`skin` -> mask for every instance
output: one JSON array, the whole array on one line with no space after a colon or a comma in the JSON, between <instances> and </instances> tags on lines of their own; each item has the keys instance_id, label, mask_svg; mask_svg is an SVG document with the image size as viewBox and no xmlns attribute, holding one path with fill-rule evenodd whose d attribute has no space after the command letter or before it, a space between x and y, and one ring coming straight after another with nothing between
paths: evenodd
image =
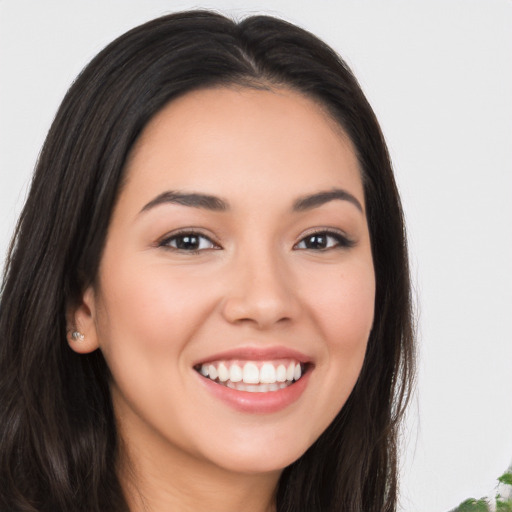
<instances>
[{"instance_id":1,"label":"skin","mask_svg":"<svg viewBox=\"0 0 512 512\"><path fill-rule=\"evenodd\" d=\"M126 167L126 181L113 213L96 283L84 292L82 303L73 312L73 323L86 337L81 343L69 341L74 351L86 353L100 348L112 372L112 397L123 446L119 470L132 510L162 510L259 511L273 510L274 493L281 470L302 455L328 426L347 400L361 369L374 314L375 280L360 172L352 143L317 103L288 89L256 90L245 88L219 88L192 92L170 103L150 121L133 149ZM219 352L244 347L278 346L302 351L313 363L305 391L298 400L277 413L257 414L238 411L216 398L201 385L194 363ZM213 195L229 203L229 209L220 211L169 203L143 208L161 194L169 190ZM351 201L337 198L305 210L293 211L293 204L303 196L342 188L359 202L361 210ZM198 251L177 250L174 232L189 227L205 236ZM347 247L330 234L323 246L305 244L313 231L340 233L353 244Z\"/></svg>"}]
</instances>

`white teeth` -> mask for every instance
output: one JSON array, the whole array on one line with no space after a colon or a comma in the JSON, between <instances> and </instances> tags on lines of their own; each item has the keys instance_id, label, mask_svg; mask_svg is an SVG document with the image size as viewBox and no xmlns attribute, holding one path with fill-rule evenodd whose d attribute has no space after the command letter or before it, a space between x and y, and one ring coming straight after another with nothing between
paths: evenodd
<instances>
[{"instance_id":1,"label":"white teeth","mask_svg":"<svg viewBox=\"0 0 512 512\"><path fill-rule=\"evenodd\" d=\"M256 392L271 392L286 388L292 383L290 382L279 383L265 384L256 384L258 385L250 384L245 384L241 382L234 383L229 380L224 383L224 385L229 388L239 390L237 391Z\"/></svg>"},{"instance_id":2,"label":"white teeth","mask_svg":"<svg viewBox=\"0 0 512 512\"><path fill-rule=\"evenodd\" d=\"M243 372L243 382L250 384L259 384L259 372L258 367L253 363L249 362L244 365Z\"/></svg>"},{"instance_id":3,"label":"white teeth","mask_svg":"<svg viewBox=\"0 0 512 512\"><path fill-rule=\"evenodd\" d=\"M214 380L217 378L218 374L217 370L214 365L210 365L208 366L208 370L209 378L213 380Z\"/></svg>"},{"instance_id":4,"label":"white teeth","mask_svg":"<svg viewBox=\"0 0 512 512\"><path fill-rule=\"evenodd\" d=\"M286 380L291 381L294 379L295 368L295 364L294 363L290 363L287 369L286 374Z\"/></svg>"},{"instance_id":5,"label":"white teeth","mask_svg":"<svg viewBox=\"0 0 512 512\"><path fill-rule=\"evenodd\" d=\"M296 364L294 370L294 380L299 380L301 376L301 368L300 364Z\"/></svg>"},{"instance_id":6,"label":"white teeth","mask_svg":"<svg viewBox=\"0 0 512 512\"><path fill-rule=\"evenodd\" d=\"M286 381L286 367L282 364L280 364L277 369L276 374L276 381L281 383Z\"/></svg>"},{"instance_id":7,"label":"white teeth","mask_svg":"<svg viewBox=\"0 0 512 512\"><path fill-rule=\"evenodd\" d=\"M230 375L229 380L234 383L240 382L242 380L243 376L242 370L240 366L236 364L232 364L230 368Z\"/></svg>"},{"instance_id":8,"label":"white teeth","mask_svg":"<svg viewBox=\"0 0 512 512\"><path fill-rule=\"evenodd\" d=\"M223 384L228 387L242 391L255 392L263 392L276 391L284 388L298 380L302 377L302 368L301 364L294 361L289 362L288 367L285 363L248 361L242 366L234 361L231 365L229 361L219 361L201 365L197 370L205 377Z\"/></svg>"},{"instance_id":9,"label":"white teeth","mask_svg":"<svg viewBox=\"0 0 512 512\"><path fill-rule=\"evenodd\" d=\"M244 391L254 393L265 393L271 391L278 391L279 389L283 389L292 383L285 383L277 384L278 383L271 384L263 384L255 385L239 383L233 384L228 382L226 385L231 388L240 391Z\"/></svg>"},{"instance_id":10,"label":"white teeth","mask_svg":"<svg viewBox=\"0 0 512 512\"><path fill-rule=\"evenodd\" d=\"M230 374L230 373L226 366L222 363L220 363L218 367L218 375L219 379L221 382L225 382L229 380Z\"/></svg>"},{"instance_id":11,"label":"white teeth","mask_svg":"<svg viewBox=\"0 0 512 512\"><path fill-rule=\"evenodd\" d=\"M270 384L275 383L276 379L276 370L274 366L270 363L264 363L260 370L259 378L259 382L267 384Z\"/></svg>"}]
</instances>

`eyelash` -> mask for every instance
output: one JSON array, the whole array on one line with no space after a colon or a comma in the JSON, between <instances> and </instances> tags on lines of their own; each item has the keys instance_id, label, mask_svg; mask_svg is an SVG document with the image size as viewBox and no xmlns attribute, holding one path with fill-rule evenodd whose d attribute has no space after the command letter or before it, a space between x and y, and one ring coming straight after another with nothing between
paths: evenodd
<instances>
[{"instance_id":1,"label":"eyelash","mask_svg":"<svg viewBox=\"0 0 512 512\"><path fill-rule=\"evenodd\" d=\"M222 248L219 245L212 241L211 238L198 231L190 230L185 230L171 235L158 242L158 247L190 254L198 254L205 250L217 250ZM347 249L354 246L355 242L340 232L327 229L320 229L307 234L292 248L300 250L308 250L322 252L328 251L334 249ZM213 247L201 247L201 242L199 242L199 247L194 249L186 249L172 246L171 243L179 239L186 239L186 237L207 240ZM315 237L318 238L325 237L325 239L334 239L335 244L324 248L316 249L309 247L298 248L299 245L305 243L308 238L310 240Z\"/></svg>"},{"instance_id":2,"label":"eyelash","mask_svg":"<svg viewBox=\"0 0 512 512\"><path fill-rule=\"evenodd\" d=\"M333 230L327 229L320 229L307 233L293 248L297 248L299 244L303 243L308 239L310 240L315 237L319 238L324 237L327 239L334 239L335 244L324 248L318 249L314 249L306 247L300 249L303 250L312 250L320 252L328 251L334 249L348 249L354 247L355 242L349 238L341 232Z\"/></svg>"},{"instance_id":3,"label":"eyelash","mask_svg":"<svg viewBox=\"0 0 512 512\"><path fill-rule=\"evenodd\" d=\"M192 254L198 254L202 251L207 250L215 250L221 248L207 236L201 232L190 229L178 232L166 237L158 243L158 247L162 247L171 250ZM213 246L206 248L205 247L201 248L201 241L198 249L186 249L170 246L171 242L180 239L184 239L188 237L190 238L194 237L198 239L206 240Z\"/></svg>"}]
</instances>

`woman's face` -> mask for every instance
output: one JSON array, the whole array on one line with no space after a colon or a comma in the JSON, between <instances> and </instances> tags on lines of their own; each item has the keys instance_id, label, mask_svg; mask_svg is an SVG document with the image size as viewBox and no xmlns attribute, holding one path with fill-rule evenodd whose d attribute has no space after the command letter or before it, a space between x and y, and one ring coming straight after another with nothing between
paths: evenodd
<instances>
[{"instance_id":1,"label":"woman's face","mask_svg":"<svg viewBox=\"0 0 512 512\"><path fill-rule=\"evenodd\" d=\"M374 314L375 280L360 172L352 143L315 102L287 89L272 91L220 88L190 93L170 103L148 124L132 151L126 169L126 180L113 213L95 287L87 290L74 319L87 338L74 349L85 352L100 348L112 373L112 396L120 430L129 447L157 460L171 456L185 465L188 460L242 473L277 472L298 458L323 432L343 406L356 383L363 361Z\"/></svg>"}]
</instances>

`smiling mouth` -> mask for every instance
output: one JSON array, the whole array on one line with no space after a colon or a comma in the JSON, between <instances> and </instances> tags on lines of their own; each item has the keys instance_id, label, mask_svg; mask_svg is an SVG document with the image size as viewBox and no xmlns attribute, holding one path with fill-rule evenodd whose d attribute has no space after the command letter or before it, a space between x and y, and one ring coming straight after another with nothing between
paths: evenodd
<instances>
[{"instance_id":1,"label":"smiling mouth","mask_svg":"<svg viewBox=\"0 0 512 512\"><path fill-rule=\"evenodd\" d=\"M204 377L226 387L240 391L260 393L274 392L286 388L301 379L308 367L308 363L302 363L293 359L284 359L276 361L242 361L238 360L210 362L196 365L194 369Z\"/></svg>"}]
</instances>

